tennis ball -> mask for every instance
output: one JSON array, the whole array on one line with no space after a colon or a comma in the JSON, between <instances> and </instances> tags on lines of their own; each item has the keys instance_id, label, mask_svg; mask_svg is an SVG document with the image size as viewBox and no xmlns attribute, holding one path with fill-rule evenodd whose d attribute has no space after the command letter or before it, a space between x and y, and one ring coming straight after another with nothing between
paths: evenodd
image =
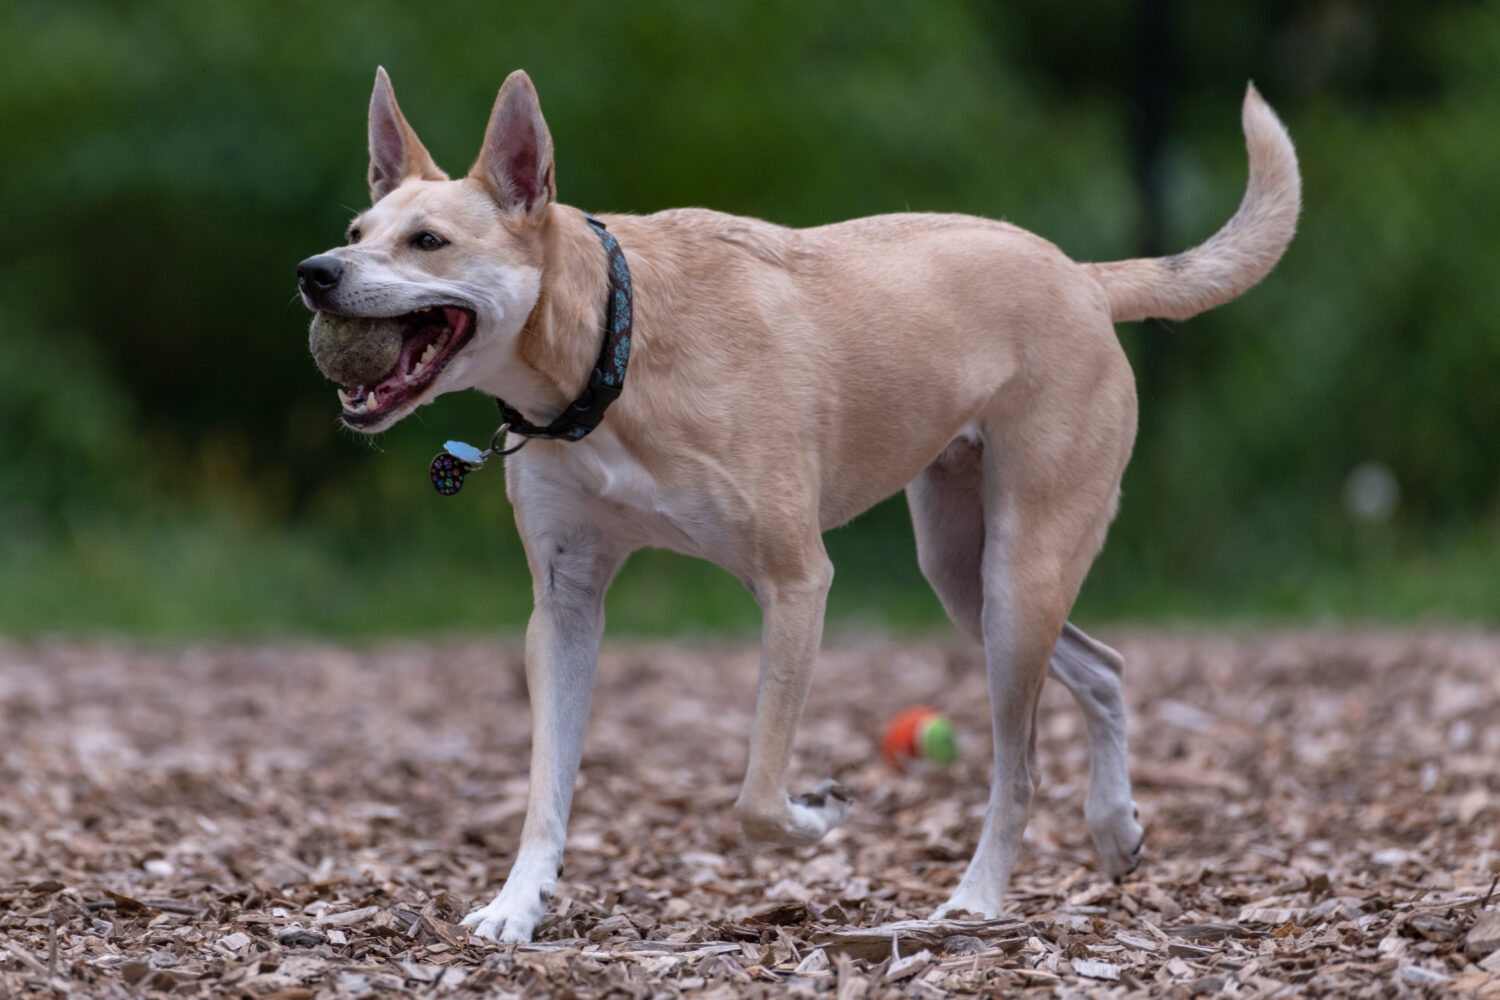
<instances>
[{"instance_id":1,"label":"tennis ball","mask_svg":"<svg viewBox=\"0 0 1500 1000\"><path fill-rule=\"evenodd\" d=\"M342 316L321 312L315 315L310 328L309 347L319 369L332 380L346 386L371 385L377 383L394 368L401 352L402 340L399 324L395 321Z\"/></svg>"},{"instance_id":2,"label":"tennis ball","mask_svg":"<svg viewBox=\"0 0 1500 1000\"><path fill-rule=\"evenodd\" d=\"M921 759L943 764L954 764L958 758L956 735L952 720L931 707L917 706L898 713L888 724L881 746L882 755L891 766L900 769L907 759Z\"/></svg>"}]
</instances>

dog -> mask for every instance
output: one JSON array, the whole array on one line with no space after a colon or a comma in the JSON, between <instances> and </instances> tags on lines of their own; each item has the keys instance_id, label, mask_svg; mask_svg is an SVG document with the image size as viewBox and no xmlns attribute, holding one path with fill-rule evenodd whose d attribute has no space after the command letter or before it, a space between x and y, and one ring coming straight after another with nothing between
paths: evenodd
<instances>
[{"instance_id":1,"label":"dog","mask_svg":"<svg viewBox=\"0 0 1500 1000\"><path fill-rule=\"evenodd\" d=\"M1144 834L1130 791L1119 654L1067 622L1075 597L1113 517L1137 425L1136 387L1112 324L1155 317L1182 320L1239 296L1269 273L1294 234L1301 198L1296 154L1285 128L1251 84L1242 103L1250 182L1231 221L1199 247L1171 257L1076 263L1044 239L1004 222L953 214L893 214L800 230L696 208L595 219L556 201L553 146L531 79L518 70L500 88L477 161L465 177L451 181L416 138L381 68L369 108L371 207L353 219L347 243L298 265L303 302L325 318L372 318L400 348L393 368L341 397L344 424L377 433L443 393L475 388L506 402L511 430L592 408L606 320L623 300L629 313L628 369L615 404L574 437L534 436L505 463L506 485L535 586L524 652L534 729L528 806L515 864L497 896L463 921L480 937L511 943L530 940L555 891L591 698L607 587L631 551L657 546L712 560L747 585L764 612L760 672L746 774L734 811L749 838L789 845L814 844L849 813L850 794L830 781L798 797L786 788L795 732L808 690L833 572L821 535L904 488L915 528L919 566L954 623L984 646L995 744L989 803L971 863L937 915L999 916L1035 792L1035 709L1048 674L1069 689L1085 714L1092 762L1084 816L1106 872L1118 880L1140 862ZM628 297L619 298L609 240L623 251Z\"/></svg>"}]
</instances>

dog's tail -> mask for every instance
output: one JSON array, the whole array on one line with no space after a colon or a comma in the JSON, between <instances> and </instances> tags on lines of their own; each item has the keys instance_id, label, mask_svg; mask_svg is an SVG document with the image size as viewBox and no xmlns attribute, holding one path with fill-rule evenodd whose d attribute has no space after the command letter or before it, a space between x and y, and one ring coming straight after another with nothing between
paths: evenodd
<instances>
[{"instance_id":1,"label":"dog's tail","mask_svg":"<svg viewBox=\"0 0 1500 1000\"><path fill-rule=\"evenodd\" d=\"M1082 265L1107 292L1113 322L1151 318L1184 319L1234 299L1264 278L1283 254L1294 233L1300 208L1301 184L1295 151L1286 129L1252 84L1246 90L1241 117L1249 158L1249 183L1240 207L1227 224L1200 246L1170 257L1137 259Z\"/></svg>"}]
</instances>

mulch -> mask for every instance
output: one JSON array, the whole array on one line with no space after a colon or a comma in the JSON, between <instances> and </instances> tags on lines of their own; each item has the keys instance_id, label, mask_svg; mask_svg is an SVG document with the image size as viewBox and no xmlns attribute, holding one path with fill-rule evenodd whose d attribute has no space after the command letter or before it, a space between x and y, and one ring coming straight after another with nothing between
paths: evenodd
<instances>
[{"instance_id":1,"label":"mulch","mask_svg":"<svg viewBox=\"0 0 1500 1000\"><path fill-rule=\"evenodd\" d=\"M989 740L982 656L959 640L900 641L846 634L827 643L799 740L797 788L833 775L857 793L854 815L815 849L772 849L745 844L733 816L755 688L756 650L734 643L643 644L607 640L557 902L532 945L502 947L470 938L457 921L488 900L505 876L523 821L529 729L518 640L448 640L354 648L305 643L153 645L122 641L0 642L0 996L377 997L917 997L982 995L1083 997L1500 996L1500 635L1466 631L1337 630L1274 633L1106 632L1127 658L1132 770L1147 836L1147 861L1119 886L1101 875L1082 817L1088 763L1082 718L1063 690L1049 684L1040 717L1041 789L1005 917L991 922L923 920L955 884L975 841L987 796ZM877 753L884 719L924 702L950 713L960 734L960 762L892 772Z\"/></svg>"}]
</instances>

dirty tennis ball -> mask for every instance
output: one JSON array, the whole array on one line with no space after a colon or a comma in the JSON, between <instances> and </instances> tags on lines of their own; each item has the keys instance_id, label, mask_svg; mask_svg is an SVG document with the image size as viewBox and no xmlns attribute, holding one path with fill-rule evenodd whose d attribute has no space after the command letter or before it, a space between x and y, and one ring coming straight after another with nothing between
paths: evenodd
<instances>
[{"instance_id":1,"label":"dirty tennis ball","mask_svg":"<svg viewBox=\"0 0 1500 1000\"><path fill-rule=\"evenodd\" d=\"M959 759L955 730L951 719L931 707L917 706L900 712L888 722L881 746L882 754L888 764L899 770L910 760L924 760L946 765L955 763Z\"/></svg>"},{"instance_id":2,"label":"dirty tennis ball","mask_svg":"<svg viewBox=\"0 0 1500 1000\"><path fill-rule=\"evenodd\" d=\"M402 341L399 325L393 321L341 316L320 312L315 315L310 328L309 346L318 368L332 380L346 386L368 385L376 383L394 368L400 355Z\"/></svg>"}]
</instances>

